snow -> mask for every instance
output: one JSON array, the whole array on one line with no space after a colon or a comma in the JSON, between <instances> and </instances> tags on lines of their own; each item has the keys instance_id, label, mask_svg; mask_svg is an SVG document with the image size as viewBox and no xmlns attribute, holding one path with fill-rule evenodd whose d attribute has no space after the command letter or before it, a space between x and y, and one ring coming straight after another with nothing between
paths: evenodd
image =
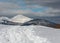
<instances>
[{"instance_id":1,"label":"snow","mask_svg":"<svg viewBox=\"0 0 60 43\"><path fill-rule=\"evenodd\" d=\"M2 20L9 20L9 18L7 17L2 16L1 18L0 16L0 22L2 22Z\"/></svg>"},{"instance_id":2,"label":"snow","mask_svg":"<svg viewBox=\"0 0 60 43\"><path fill-rule=\"evenodd\" d=\"M60 43L59 39L60 41L60 30L59 29L49 28L51 27L38 26L18 26L4 25L0 25L0 43Z\"/></svg>"},{"instance_id":3,"label":"snow","mask_svg":"<svg viewBox=\"0 0 60 43\"><path fill-rule=\"evenodd\" d=\"M23 15L18 15L14 16L11 20L11 21L20 23L24 23L28 21L32 20L32 19Z\"/></svg>"},{"instance_id":4,"label":"snow","mask_svg":"<svg viewBox=\"0 0 60 43\"><path fill-rule=\"evenodd\" d=\"M1 18L0 16L0 20L4 19L5 20L9 20L9 18L7 17L2 16Z\"/></svg>"}]
</instances>

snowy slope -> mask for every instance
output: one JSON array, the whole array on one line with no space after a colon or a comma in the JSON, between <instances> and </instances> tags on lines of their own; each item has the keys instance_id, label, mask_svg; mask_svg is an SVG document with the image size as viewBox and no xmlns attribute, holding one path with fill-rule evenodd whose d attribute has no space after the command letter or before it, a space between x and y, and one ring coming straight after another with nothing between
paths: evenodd
<instances>
[{"instance_id":1,"label":"snowy slope","mask_svg":"<svg viewBox=\"0 0 60 43\"><path fill-rule=\"evenodd\" d=\"M32 20L32 19L23 15L18 15L14 16L11 20L11 21L19 23L24 23L28 21Z\"/></svg>"},{"instance_id":2,"label":"snowy slope","mask_svg":"<svg viewBox=\"0 0 60 43\"><path fill-rule=\"evenodd\" d=\"M9 18L7 17L0 17L0 22L3 20L9 20Z\"/></svg>"},{"instance_id":3,"label":"snowy slope","mask_svg":"<svg viewBox=\"0 0 60 43\"><path fill-rule=\"evenodd\" d=\"M11 20L7 17L2 16L1 18L0 16L0 24L4 23L4 20L9 20L7 21Z\"/></svg>"},{"instance_id":4,"label":"snowy slope","mask_svg":"<svg viewBox=\"0 0 60 43\"><path fill-rule=\"evenodd\" d=\"M59 39L60 41L60 30L55 29L47 27L41 26L12 26L4 25L0 25L0 43L60 43Z\"/></svg>"}]
</instances>

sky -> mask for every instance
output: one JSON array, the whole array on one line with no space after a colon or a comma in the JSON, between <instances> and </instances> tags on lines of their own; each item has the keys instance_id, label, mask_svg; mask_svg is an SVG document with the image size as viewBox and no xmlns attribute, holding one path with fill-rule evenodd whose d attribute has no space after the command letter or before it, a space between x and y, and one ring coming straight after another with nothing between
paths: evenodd
<instances>
[{"instance_id":1,"label":"sky","mask_svg":"<svg viewBox=\"0 0 60 43\"><path fill-rule=\"evenodd\" d=\"M9 17L19 14L31 16L60 16L60 0L0 0L0 16L11 16Z\"/></svg>"}]
</instances>

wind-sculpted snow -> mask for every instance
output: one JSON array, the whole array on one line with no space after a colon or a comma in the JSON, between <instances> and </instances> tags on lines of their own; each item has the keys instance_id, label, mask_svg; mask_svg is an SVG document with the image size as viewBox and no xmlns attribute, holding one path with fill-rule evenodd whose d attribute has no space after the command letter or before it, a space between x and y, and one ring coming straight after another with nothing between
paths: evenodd
<instances>
[{"instance_id":1,"label":"wind-sculpted snow","mask_svg":"<svg viewBox=\"0 0 60 43\"><path fill-rule=\"evenodd\" d=\"M55 36L52 36L52 37L49 36L49 34L51 35L52 34L52 30L54 35L58 35L58 32L57 32L58 30L55 30L51 28L51 29L48 29L49 27L43 27L43 26L8 26L8 25L0 25L0 43L53 43L53 41L51 39L54 38ZM51 34L50 34L50 31L51 31ZM50 37L50 40L49 37ZM54 33L54 32L56 32ZM57 33L55 34L55 33ZM42 36L42 35L44 35ZM55 41L57 43L56 41ZM45 30L46 29L46 30ZM44 33L45 32L45 33ZM49 33L49 34L48 33ZM59 34L60 34L60 33ZM44 36L45 36L45 37ZM59 36L58 36L59 37ZM58 43L59 43L59 42Z\"/></svg>"}]
</instances>

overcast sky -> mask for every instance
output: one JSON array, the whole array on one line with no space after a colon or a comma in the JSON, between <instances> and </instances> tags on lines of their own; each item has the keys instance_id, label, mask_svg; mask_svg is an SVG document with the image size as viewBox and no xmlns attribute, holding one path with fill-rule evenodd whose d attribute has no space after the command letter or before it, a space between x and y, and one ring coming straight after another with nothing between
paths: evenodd
<instances>
[{"instance_id":1,"label":"overcast sky","mask_svg":"<svg viewBox=\"0 0 60 43\"><path fill-rule=\"evenodd\" d=\"M1 15L6 16L11 16L19 14L27 15L31 16L29 15L38 16L60 16L60 0L0 0L0 16L3 16Z\"/></svg>"}]
</instances>

